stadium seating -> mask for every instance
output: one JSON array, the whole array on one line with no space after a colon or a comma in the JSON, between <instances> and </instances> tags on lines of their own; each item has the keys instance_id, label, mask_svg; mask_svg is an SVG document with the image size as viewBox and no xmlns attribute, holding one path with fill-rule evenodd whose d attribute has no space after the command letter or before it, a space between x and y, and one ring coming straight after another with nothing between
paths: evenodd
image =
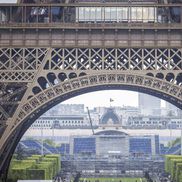
<instances>
[{"instance_id":1,"label":"stadium seating","mask_svg":"<svg viewBox=\"0 0 182 182\"><path fill-rule=\"evenodd\" d=\"M130 147L129 149L131 154L136 153L151 154L152 152L151 144L151 140L148 138L131 138L129 139L130 141Z\"/></svg>"},{"instance_id":2,"label":"stadium seating","mask_svg":"<svg viewBox=\"0 0 182 182\"><path fill-rule=\"evenodd\" d=\"M27 150L27 148L37 150L40 154L41 152L42 146L41 142L35 140L29 139L28 140L24 140L20 141L21 146L25 147ZM56 154L58 153L57 149L51 146L46 143L44 143L43 146L44 154L54 154L52 153Z\"/></svg>"},{"instance_id":3,"label":"stadium seating","mask_svg":"<svg viewBox=\"0 0 182 182\"><path fill-rule=\"evenodd\" d=\"M166 151L166 154L180 154L181 150L181 144L177 144L168 149L168 151Z\"/></svg>"},{"instance_id":4,"label":"stadium seating","mask_svg":"<svg viewBox=\"0 0 182 182\"><path fill-rule=\"evenodd\" d=\"M85 153L96 154L96 145L95 138L74 138L74 154Z\"/></svg>"},{"instance_id":5,"label":"stadium seating","mask_svg":"<svg viewBox=\"0 0 182 182\"><path fill-rule=\"evenodd\" d=\"M70 147L69 144L61 144L61 146L57 147L58 152L61 154L69 154Z\"/></svg>"}]
</instances>

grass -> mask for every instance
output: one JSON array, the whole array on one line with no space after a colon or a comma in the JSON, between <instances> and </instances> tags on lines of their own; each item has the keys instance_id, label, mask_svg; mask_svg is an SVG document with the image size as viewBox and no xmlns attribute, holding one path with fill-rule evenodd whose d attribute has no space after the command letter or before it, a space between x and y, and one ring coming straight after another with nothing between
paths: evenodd
<instances>
[{"instance_id":1,"label":"grass","mask_svg":"<svg viewBox=\"0 0 182 182\"><path fill-rule=\"evenodd\" d=\"M143 178L80 178L79 182L80 181L87 182L85 181L90 182L148 182Z\"/></svg>"}]
</instances>

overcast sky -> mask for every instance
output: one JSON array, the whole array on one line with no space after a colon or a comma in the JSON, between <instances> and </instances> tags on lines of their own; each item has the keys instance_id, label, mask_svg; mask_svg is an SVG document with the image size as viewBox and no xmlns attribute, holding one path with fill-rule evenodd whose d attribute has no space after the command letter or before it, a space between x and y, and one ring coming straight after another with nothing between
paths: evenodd
<instances>
[{"instance_id":1,"label":"overcast sky","mask_svg":"<svg viewBox=\"0 0 182 182\"><path fill-rule=\"evenodd\" d=\"M95 106L104 106L108 107L110 104L110 98L111 98L115 101L111 102L111 104L114 106L121 106L125 105L136 106L138 105L138 94L139 93L130 91L112 90L107 90L105 91L99 91L85 94L75 97L64 102L61 104L84 104L90 108L92 108Z\"/></svg>"},{"instance_id":2,"label":"overcast sky","mask_svg":"<svg viewBox=\"0 0 182 182\"><path fill-rule=\"evenodd\" d=\"M106 91L101 91L93 92L81 95L62 102L62 104L83 104L91 109L94 107L105 106L105 107L109 107L110 105L110 98L113 99L113 102L111 102L111 106L138 106L138 92L136 92L125 90L104 90ZM165 107L165 101L161 100L161 106L164 107Z\"/></svg>"}]
</instances>

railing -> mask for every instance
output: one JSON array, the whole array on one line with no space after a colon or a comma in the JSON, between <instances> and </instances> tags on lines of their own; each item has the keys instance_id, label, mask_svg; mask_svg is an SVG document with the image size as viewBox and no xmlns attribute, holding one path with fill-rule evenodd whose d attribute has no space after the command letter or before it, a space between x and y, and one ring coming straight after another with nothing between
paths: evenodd
<instances>
[{"instance_id":1,"label":"railing","mask_svg":"<svg viewBox=\"0 0 182 182\"><path fill-rule=\"evenodd\" d=\"M158 26L162 25L177 26L181 26L182 20L182 4L159 4L155 3L151 4L143 3L124 3L86 3L64 4L0 4L0 27L13 26L36 26L58 26L64 24L68 24L74 26L78 24L83 27L88 25L94 26L96 25L113 26L113 24L122 26L123 25L146 25L144 24Z\"/></svg>"},{"instance_id":2,"label":"railing","mask_svg":"<svg viewBox=\"0 0 182 182\"><path fill-rule=\"evenodd\" d=\"M47 38L43 39L39 38L36 39L37 36L35 32L35 36L30 38L28 36L25 41L22 35L22 38L18 38L14 37L13 39L4 38L0 38L0 47L5 47L10 45L13 46L32 46L34 47L39 46L44 47L49 45L57 47L61 45L61 46L72 47L78 46L81 47L89 47L87 46L94 47L96 46L101 47L101 46L108 47L130 47L131 45L134 47L139 47L143 46L148 47L155 47L153 46L162 47L167 47L165 46L172 47L181 47L182 43L181 39L177 40L178 39L169 41L163 39L149 40L126 40L122 39L116 40L118 41L108 39L104 40L104 42L100 39L94 40L94 39L90 41L87 39L76 40L74 39L69 39L65 40L64 38L60 38L57 34L57 39L55 38L50 38L52 39Z\"/></svg>"}]
</instances>

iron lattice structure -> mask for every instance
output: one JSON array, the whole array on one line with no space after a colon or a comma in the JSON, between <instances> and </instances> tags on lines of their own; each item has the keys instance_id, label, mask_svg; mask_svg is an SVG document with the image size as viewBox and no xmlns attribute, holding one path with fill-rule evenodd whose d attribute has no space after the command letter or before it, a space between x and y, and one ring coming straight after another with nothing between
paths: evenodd
<instances>
[{"instance_id":1,"label":"iron lattice structure","mask_svg":"<svg viewBox=\"0 0 182 182\"><path fill-rule=\"evenodd\" d=\"M182 39L181 35L182 23L177 23L164 24L134 22L122 23L112 22L106 23L77 23L64 22L64 24L41 23L37 22L35 23L25 22L21 23L13 21L1 24L0 31L0 109L0 170L1 178L5 178L10 160L13 152L18 142L24 133L33 122L42 114L55 105L67 99L80 94L98 90L121 89L133 90L153 95L172 103L181 109L182 105ZM20 6L26 9L26 4ZM35 5L42 7L42 4ZM75 4L70 6L75 8ZM10 7L15 8L11 5L6 7Z\"/></svg>"}]
</instances>

